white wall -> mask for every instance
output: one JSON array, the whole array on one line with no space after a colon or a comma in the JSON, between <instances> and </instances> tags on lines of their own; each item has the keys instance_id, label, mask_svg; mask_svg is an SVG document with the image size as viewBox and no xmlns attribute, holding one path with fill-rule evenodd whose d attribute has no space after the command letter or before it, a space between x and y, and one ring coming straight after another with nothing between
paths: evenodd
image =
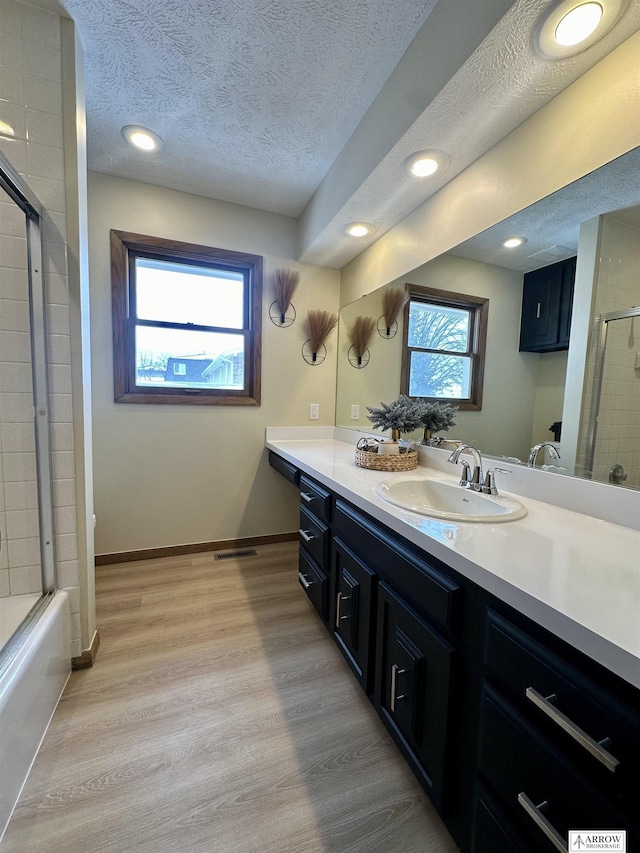
<instances>
[{"instance_id":1,"label":"white wall","mask_svg":"<svg viewBox=\"0 0 640 853\"><path fill-rule=\"evenodd\" d=\"M48 328L47 351L49 375L56 565L58 586L68 589L72 607L72 657L80 654L82 643L80 620L80 589L76 509L69 305L66 234L66 200L62 108L63 88L61 51L60 18L56 15L13 0L0 0L0 120L13 129L0 135L0 149L24 178L45 207L44 232L44 265ZM11 507L14 511L25 512L36 507L23 500Z\"/></svg>"},{"instance_id":2,"label":"white wall","mask_svg":"<svg viewBox=\"0 0 640 853\"><path fill-rule=\"evenodd\" d=\"M309 402L320 403L320 424L334 423L337 337L329 339L327 360L313 368L302 360L303 319L310 308L337 312L339 301L339 272L293 262L295 247L295 221L290 218L90 172L89 213L93 389L95 511L97 517L96 554L290 532L293 528L295 496L284 480L269 468L263 442L266 425L308 425ZM255 407L113 403L109 237L110 228L264 255L262 368L262 406ZM293 299L298 318L292 326L279 329L267 317L272 300L271 274L278 266L299 269L302 278Z\"/></svg>"}]
</instances>

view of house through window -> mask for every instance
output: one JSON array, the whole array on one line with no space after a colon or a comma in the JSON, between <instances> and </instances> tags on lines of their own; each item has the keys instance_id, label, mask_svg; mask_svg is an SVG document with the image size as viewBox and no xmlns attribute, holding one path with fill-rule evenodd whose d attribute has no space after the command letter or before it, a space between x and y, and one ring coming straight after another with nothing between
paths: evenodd
<instances>
[{"instance_id":1,"label":"view of house through window","mask_svg":"<svg viewBox=\"0 0 640 853\"><path fill-rule=\"evenodd\" d=\"M159 384L193 388L243 388L245 352L244 327L245 283L243 275L238 273L136 257L135 268L137 321L135 347L136 385ZM211 331L200 331L203 326L211 327ZM212 328L229 330L223 333Z\"/></svg>"},{"instance_id":2,"label":"view of house through window","mask_svg":"<svg viewBox=\"0 0 640 853\"><path fill-rule=\"evenodd\" d=\"M114 305L114 368L115 400L125 402L179 402L257 404L260 399L260 354L262 257L114 231L112 235L112 258Z\"/></svg>"},{"instance_id":3,"label":"view of house through window","mask_svg":"<svg viewBox=\"0 0 640 853\"><path fill-rule=\"evenodd\" d=\"M403 391L410 396L453 402L463 408L481 408L482 381L488 300L410 285L405 321L405 350L403 376Z\"/></svg>"}]
</instances>

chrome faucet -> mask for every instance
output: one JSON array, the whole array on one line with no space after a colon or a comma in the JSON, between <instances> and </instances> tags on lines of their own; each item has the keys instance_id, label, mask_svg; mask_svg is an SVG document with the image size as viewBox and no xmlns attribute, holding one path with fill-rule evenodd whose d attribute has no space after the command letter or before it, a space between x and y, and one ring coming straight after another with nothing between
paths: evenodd
<instances>
[{"instance_id":1,"label":"chrome faucet","mask_svg":"<svg viewBox=\"0 0 640 853\"><path fill-rule=\"evenodd\" d=\"M464 459L460 461L463 466L463 471L460 483L461 487L472 489L475 491L482 491L483 481L482 464L480 451L470 445L462 444L449 455L448 461L454 464L458 463L459 457L463 454L470 454L473 458L474 467L472 474L469 465Z\"/></svg>"},{"instance_id":2,"label":"chrome faucet","mask_svg":"<svg viewBox=\"0 0 640 853\"><path fill-rule=\"evenodd\" d=\"M561 459L560 454L554 444L550 442L544 441L532 446L528 460L528 467L535 467L536 465L537 457L540 451L545 447L549 447L549 457L552 459Z\"/></svg>"}]
</instances>

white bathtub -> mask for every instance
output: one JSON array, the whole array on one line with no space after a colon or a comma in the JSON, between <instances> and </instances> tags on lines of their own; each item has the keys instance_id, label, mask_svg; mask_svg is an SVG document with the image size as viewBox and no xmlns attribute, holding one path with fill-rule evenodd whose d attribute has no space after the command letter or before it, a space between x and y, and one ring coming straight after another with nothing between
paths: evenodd
<instances>
[{"instance_id":1,"label":"white bathtub","mask_svg":"<svg viewBox=\"0 0 640 853\"><path fill-rule=\"evenodd\" d=\"M5 829L70 673L70 608L68 595L63 591L58 591L32 627L0 682L0 817L0 840Z\"/></svg>"}]
</instances>

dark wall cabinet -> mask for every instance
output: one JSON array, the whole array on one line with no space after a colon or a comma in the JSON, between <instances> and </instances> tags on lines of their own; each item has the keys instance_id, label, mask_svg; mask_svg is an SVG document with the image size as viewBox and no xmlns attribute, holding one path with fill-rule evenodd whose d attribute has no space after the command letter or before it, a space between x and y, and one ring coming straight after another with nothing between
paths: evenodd
<instances>
[{"instance_id":1,"label":"dark wall cabinet","mask_svg":"<svg viewBox=\"0 0 640 853\"><path fill-rule=\"evenodd\" d=\"M640 829L637 805L637 776L640 765L640 692L416 546L386 528L308 476L283 465L274 454L275 468L301 489L299 582L463 853L541 853L567 849L568 829L627 830L627 850L640 850Z\"/></svg>"},{"instance_id":2,"label":"dark wall cabinet","mask_svg":"<svg viewBox=\"0 0 640 853\"><path fill-rule=\"evenodd\" d=\"M568 349L576 265L575 257L548 266L524 275L523 296L519 351L530 352L547 352Z\"/></svg>"}]
</instances>

